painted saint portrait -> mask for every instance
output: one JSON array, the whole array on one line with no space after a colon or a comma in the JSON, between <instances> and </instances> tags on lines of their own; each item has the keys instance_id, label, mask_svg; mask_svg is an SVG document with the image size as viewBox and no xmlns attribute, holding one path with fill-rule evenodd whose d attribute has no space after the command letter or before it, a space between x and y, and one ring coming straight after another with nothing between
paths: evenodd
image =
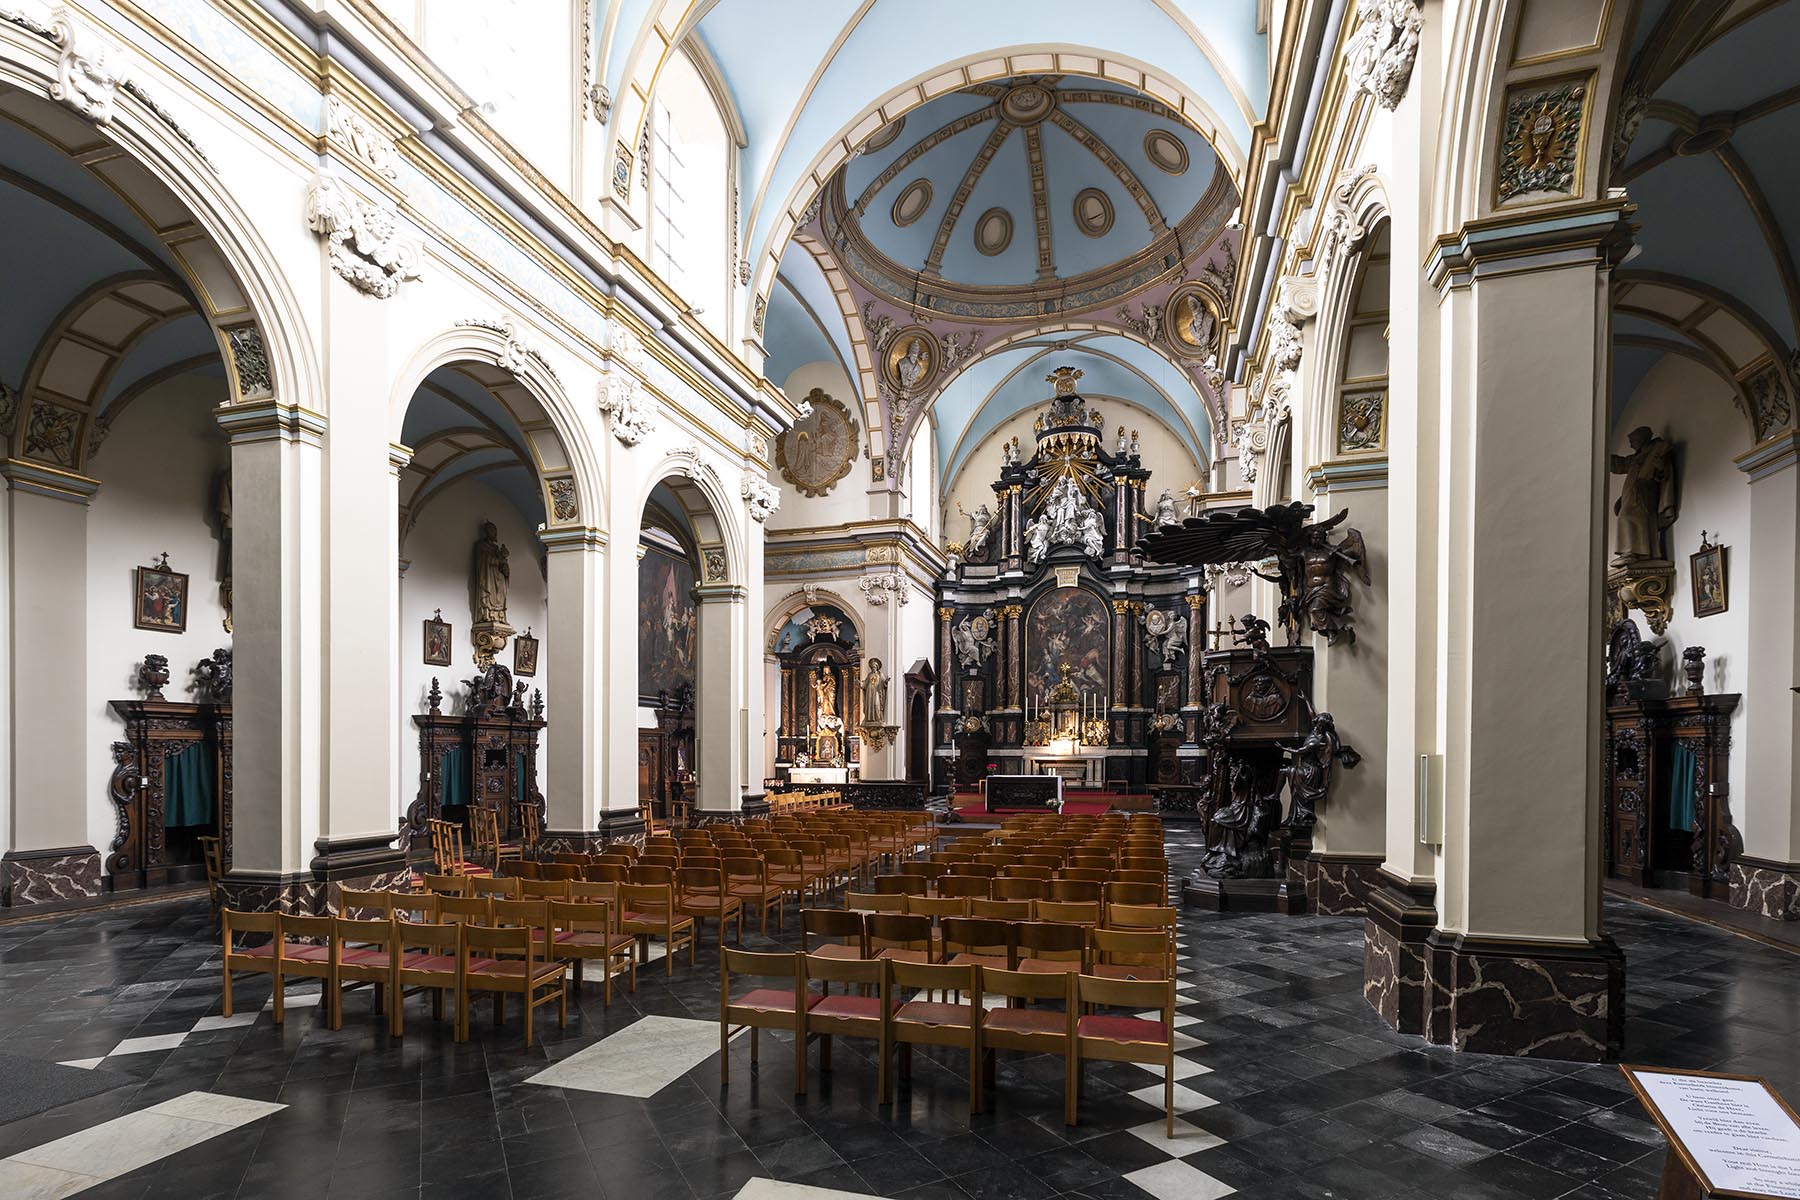
<instances>
[{"instance_id":1,"label":"painted saint portrait","mask_svg":"<svg viewBox=\"0 0 1800 1200\"><path fill-rule=\"evenodd\" d=\"M1026 619L1026 692L1036 698L1065 680L1078 690L1107 693L1109 638L1107 608L1101 598L1081 588L1059 588L1035 600Z\"/></svg>"},{"instance_id":2,"label":"painted saint portrait","mask_svg":"<svg viewBox=\"0 0 1800 1200\"><path fill-rule=\"evenodd\" d=\"M515 637L513 642L514 656L514 675L524 677L534 677L537 672L539 641L528 628L526 632Z\"/></svg>"},{"instance_id":3,"label":"painted saint portrait","mask_svg":"<svg viewBox=\"0 0 1800 1200\"><path fill-rule=\"evenodd\" d=\"M189 575L168 569L168 557L165 553L156 566L139 566L135 571L134 624L137 629L182 633L186 629Z\"/></svg>"},{"instance_id":4,"label":"painted saint portrait","mask_svg":"<svg viewBox=\"0 0 1800 1200\"><path fill-rule=\"evenodd\" d=\"M683 684L694 684L697 635L696 608L691 594L696 581L692 564L686 558L656 546L649 546L639 560L639 696L651 700L660 692L675 693Z\"/></svg>"},{"instance_id":5,"label":"painted saint portrait","mask_svg":"<svg viewBox=\"0 0 1800 1200\"><path fill-rule=\"evenodd\" d=\"M1690 556L1690 575L1692 587L1694 612L1697 618L1725 613L1728 607L1728 589L1723 545L1708 543L1703 540L1702 548Z\"/></svg>"},{"instance_id":6,"label":"painted saint portrait","mask_svg":"<svg viewBox=\"0 0 1800 1200\"><path fill-rule=\"evenodd\" d=\"M451 623L441 620L441 610L437 610L436 617L423 621L423 661L426 665L449 666L452 660Z\"/></svg>"}]
</instances>

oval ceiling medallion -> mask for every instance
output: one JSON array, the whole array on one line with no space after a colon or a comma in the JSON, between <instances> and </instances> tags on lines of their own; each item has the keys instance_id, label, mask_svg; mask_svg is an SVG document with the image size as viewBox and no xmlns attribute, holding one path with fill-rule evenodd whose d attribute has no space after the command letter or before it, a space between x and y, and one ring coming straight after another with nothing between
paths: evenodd
<instances>
[{"instance_id":1,"label":"oval ceiling medallion","mask_svg":"<svg viewBox=\"0 0 1800 1200\"><path fill-rule=\"evenodd\" d=\"M1049 113L1054 104L1054 98L1050 90L1033 82L1011 88L1003 97L1000 105L1002 113L1008 121L1016 125L1029 125L1043 120Z\"/></svg>"},{"instance_id":2,"label":"oval ceiling medallion","mask_svg":"<svg viewBox=\"0 0 1800 1200\"><path fill-rule=\"evenodd\" d=\"M1185 144L1177 137L1166 130L1154 129L1145 135L1143 146L1146 156L1154 166L1166 173L1177 175L1184 173L1189 167L1189 155Z\"/></svg>"},{"instance_id":3,"label":"oval ceiling medallion","mask_svg":"<svg viewBox=\"0 0 1800 1200\"><path fill-rule=\"evenodd\" d=\"M1097 238L1103 236L1112 229L1115 214L1111 201L1101 189L1089 187L1079 192L1073 201L1074 217L1078 228L1086 235Z\"/></svg>"},{"instance_id":4,"label":"oval ceiling medallion","mask_svg":"<svg viewBox=\"0 0 1800 1200\"><path fill-rule=\"evenodd\" d=\"M930 180L920 178L907 185L895 199L891 212L893 223L898 226L907 226L918 220L930 205L933 193Z\"/></svg>"},{"instance_id":5,"label":"oval ceiling medallion","mask_svg":"<svg viewBox=\"0 0 1800 1200\"><path fill-rule=\"evenodd\" d=\"M896 140L904 128L905 117L901 116L881 127L865 141L862 148L863 152L871 152L885 148Z\"/></svg>"},{"instance_id":6,"label":"oval ceiling medallion","mask_svg":"<svg viewBox=\"0 0 1800 1200\"><path fill-rule=\"evenodd\" d=\"M999 255L1009 246L1013 232L1013 221L1008 211L995 206L983 213L975 224L974 235L975 246L980 253L987 256Z\"/></svg>"}]
</instances>

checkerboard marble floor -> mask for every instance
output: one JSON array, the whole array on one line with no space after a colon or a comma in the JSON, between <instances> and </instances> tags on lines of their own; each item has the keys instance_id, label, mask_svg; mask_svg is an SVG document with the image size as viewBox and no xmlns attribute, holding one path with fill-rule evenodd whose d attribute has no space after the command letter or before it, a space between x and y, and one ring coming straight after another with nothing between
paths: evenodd
<instances>
[{"instance_id":1,"label":"checkerboard marble floor","mask_svg":"<svg viewBox=\"0 0 1800 1200\"><path fill-rule=\"evenodd\" d=\"M1664 1147L1613 1068L1459 1055L1390 1033L1361 999L1361 922L1342 919L1182 914L1177 1138L1162 1137L1160 1078L1131 1064L1095 1064L1077 1128L1062 1125L1059 1063L1008 1056L988 1112L969 1119L958 1055L923 1051L889 1107L876 1105L873 1062L854 1041L839 1041L832 1074L813 1077L808 1097L792 1096L791 1057L771 1049L753 1076L743 1038L734 1043L731 1087L717 1083L717 953L703 948L698 968L643 971L635 996L619 987L609 1009L591 984L560 1032L550 1019L541 1045L522 1050L517 1016L497 1030L478 1007L471 1042L457 1046L417 999L404 1042L391 1043L369 1014L367 992L351 994L342 1032L320 1028L312 983L290 989L286 1025L276 1028L254 983L239 988L239 1016L219 1017L218 949L201 903L182 901L0 926L0 1051L119 1074L119 1087L0 1128L0 1194L102 1197L737 1197L743 1200L830 1200L837 1197L1145 1200L1427 1198L1618 1200L1653 1196ZM1628 1058L1633 1062L1767 1074L1789 1097L1800 1096L1800 963L1776 949L1634 905L1609 900L1606 918L1628 959ZM1170 860L1185 870L1199 850L1181 829L1171 829ZM750 949L774 945L747 931Z\"/></svg>"}]
</instances>

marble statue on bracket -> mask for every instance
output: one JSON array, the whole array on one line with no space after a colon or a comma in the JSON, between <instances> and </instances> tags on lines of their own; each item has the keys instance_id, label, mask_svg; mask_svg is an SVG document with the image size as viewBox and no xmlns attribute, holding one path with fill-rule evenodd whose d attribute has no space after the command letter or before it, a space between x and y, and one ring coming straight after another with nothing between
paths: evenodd
<instances>
[{"instance_id":1,"label":"marble statue on bracket","mask_svg":"<svg viewBox=\"0 0 1800 1200\"><path fill-rule=\"evenodd\" d=\"M1675 446L1667 440L1656 436L1651 428L1642 425L1629 433L1630 454L1609 456L1610 473L1624 476L1620 492L1612 507L1616 518L1614 553L1615 561L1665 558L1664 535L1680 515L1676 491Z\"/></svg>"},{"instance_id":2,"label":"marble statue on bracket","mask_svg":"<svg viewBox=\"0 0 1800 1200\"><path fill-rule=\"evenodd\" d=\"M498 540L497 527L491 522L483 522L480 535L473 549L471 572L472 626L471 631L477 665L485 669L493 664L495 656L514 632L507 620L507 594L510 581L509 550Z\"/></svg>"},{"instance_id":3,"label":"marble statue on bracket","mask_svg":"<svg viewBox=\"0 0 1800 1200\"><path fill-rule=\"evenodd\" d=\"M863 718L865 725L880 726L887 724L888 688L889 679L883 670L882 661L878 658L870 658L868 673L863 682Z\"/></svg>"}]
</instances>

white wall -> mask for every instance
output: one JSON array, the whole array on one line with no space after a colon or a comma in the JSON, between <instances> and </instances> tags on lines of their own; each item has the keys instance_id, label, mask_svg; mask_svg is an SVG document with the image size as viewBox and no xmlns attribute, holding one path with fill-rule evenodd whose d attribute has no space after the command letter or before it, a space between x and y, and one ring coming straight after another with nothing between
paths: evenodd
<instances>
[{"instance_id":1,"label":"white wall","mask_svg":"<svg viewBox=\"0 0 1800 1200\"><path fill-rule=\"evenodd\" d=\"M428 711L427 695L432 677L437 676L444 694L443 711L461 713L466 690L460 682L477 674L470 634L469 578L472 550L484 519L495 522L500 542L509 549L508 623L522 633L528 628L540 640L537 676L520 679L532 690L547 690L555 649L548 637L547 593L537 537L510 500L474 479L455 483L429 505L402 546L402 558L411 560L400 582L399 650L401 690L400 793L396 798L395 822L416 796L420 768L417 731L410 717ZM423 663L423 622L439 608L452 627L452 664L446 668ZM546 747L555 733L557 714L546 710L547 725L539 740L539 789L547 792ZM495 660L511 670L514 661L511 640Z\"/></svg>"},{"instance_id":2,"label":"white wall","mask_svg":"<svg viewBox=\"0 0 1800 1200\"><path fill-rule=\"evenodd\" d=\"M110 743L124 738L124 724L108 706L110 700L138 698L137 669L145 654L160 653L169 660L171 680L163 692L168 701L190 701L191 668L219 647L230 647L217 579L219 549L211 520L215 475L229 466L229 445L212 416L212 408L226 398L223 381L188 374L145 391L120 414L89 468L102 483L87 513L87 780L82 802L87 812L90 842L104 854L116 830L116 810L105 794L112 770ZM134 628L134 570L167 551L171 569L189 574L187 632L176 634Z\"/></svg>"},{"instance_id":3,"label":"white wall","mask_svg":"<svg viewBox=\"0 0 1800 1200\"><path fill-rule=\"evenodd\" d=\"M1751 557L1749 480L1731 461L1753 444L1747 424L1731 403L1731 389L1720 378L1689 359L1669 354L1647 373L1613 425L1608 453L1628 453L1627 433L1643 424L1678 444L1680 515L1670 534L1670 552L1676 566L1672 619L1664 636L1663 661L1675 691L1686 685L1680 670L1682 652L1690 645L1703 645L1707 651L1707 692L1744 692L1750 645L1747 572ZM1728 611L1700 619L1693 612L1689 555L1699 548L1702 530L1727 546ZM1733 716L1730 773L1733 814L1746 839L1746 854L1762 856L1744 803L1747 755L1755 751L1745 739L1745 709L1741 703ZM1609 476L1608 514L1618 494L1620 476ZM1631 613L1644 636L1652 636L1641 612Z\"/></svg>"},{"instance_id":4,"label":"white wall","mask_svg":"<svg viewBox=\"0 0 1800 1200\"><path fill-rule=\"evenodd\" d=\"M868 490L872 485L868 440L861 400L850 379L835 361L821 361L800 366L782 382L782 391L797 403L816 386L848 410L856 427L857 453L848 473L823 497L804 497L781 476L778 465L772 468L770 481L781 488L780 510L768 521L768 531L826 527L868 520L871 516ZM771 463L776 449L770 446Z\"/></svg>"}]
</instances>

